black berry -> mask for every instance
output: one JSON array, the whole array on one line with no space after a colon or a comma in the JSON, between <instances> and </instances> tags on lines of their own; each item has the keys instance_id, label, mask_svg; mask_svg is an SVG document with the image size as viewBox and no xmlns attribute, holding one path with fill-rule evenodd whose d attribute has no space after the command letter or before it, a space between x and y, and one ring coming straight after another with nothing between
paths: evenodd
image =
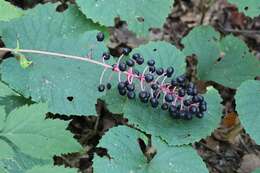
<instances>
[{"instance_id":1,"label":"black berry","mask_svg":"<svg viewBox=\"0 0 260 173\"><path fill-rule=\"evenodd\" d=\"M126 47L122 49L123 54L127 56L127 54L128 56L131 51L131 49Z\"/></svg>"},{"instance_id":2,"label":"black berry","mask_svg":"<svg viewBox=\"0 0 260 173\"><path fill-rule=\"evenodd\" d=\"M174 79L171 80L171 85L173 86L177 86L178 82L177 84L177 81Z\"/></svg>"},{"instance_id":3,"label":"black berry","mask_svg":"<svg viewBox=\"0 0 260 173\"><path fill-rule=\"evenodd\" d=\"M179 84L186 82L185 81L185 77L183 76L178 76L180 77L176 77L178 78L176 79Z\"/></svg>"},{"instance_id":4,"label":"black berry","mask_svg":"<svg viewBox=\"0 0 260 173\"><path fill-rule=\"evenodd\" d=\"M154 73L156 70L157 69L153 66L150 66L149 68L149 72Z\"/></svg>"},{"instance_id":5,"label":"black berry","mask_svg":"<svg viewBox=\"0 0 260 173\"><path fill-rule=\"evenodd\" d=\"M111 83L107 83L106 87L108 90L111 89L112 86Z\"/></svg>"},{"instance_id":6,"label":"black berry","mask_svg":"<svg viewBox=\"0 0 260 173\"><path fill-rule=\"evenodd\" d=\"M134 91L135 90L135 86L132 82L132 84L128 84L126 87L128 91Z\"/></svg>"},{"instance_id":7,"label":"black berry","mask_svg":"<svg viewBox=\"0 0 260 173\"><path fill-rule=\"evenodd\" d=\"M154 108L155 108L159 105L159 101L157 99L153 97L153 98L150 99L151 106Z\"/></svg>"},{"instance_id":8,"label":"black berry","mask_svg":"<svg viewBox=\"0 0 260 173\"><path fill-rule=\"evenodd\" d=\"M180 88L178 91L179 98L180 97L184 97L185 95L185 90Z\"/></svg>"},{"instance_id":9,"label":"black berry","mask_svg":"<svg viewBox=\"0 0 260 173\"><path fill-rule=\"evenodd\" d=\"M104 36L105 37L103 32L99 32L96 36L97 41L102 42L104 40Z\"/></svg>"},{"instance_id":10,"label":"black berry","mask_svg":"<svg viewBox=\"0 0 260 173\"><path fill-rule=\"evenodd\" d=\"M152 83L154 84L151 84L151 88L154 90L160 89L159 88L159 87L156 83Z\"/></svg>"},{"instance_id":11,"label":"black berry","mask_svg":"<svg viewBox=\"0 0 260 173\"><path fill-rule=\"evenodd\" d=\"M98 86L98 91L101 92L103 92L105 89L105 85L101 84Z\"/></svg>"},{"instance_id":12,"label":"black berry","mask_svg":"<svg viewBox=\"0 0 260 173\"><path fill-rule=\"evenodd\" d=\"M144 59L141 57L140 57L136 59L136 63L140 65L142 65L144 63Z\"/></svg>"},{"instance_id":13,"label":"black berry","mask_svg":"<svg viewBox=\"0 0 260 173\"><path fill-rule=\"evenodd\" d=\"M117 88L118 86L118 90L126 89L124 88L126 87L125 82L121 82L119 83L118 84Z\"/></svg>"},{"instance_id":14,"label":"black berry","mask_svg":"<svg viewBox=\"0 0 260 173\"><path fill-rule=\"evenodd\" d=\"M147 61L148 66L154 66L155 64L155 60L151 59Z\"/></svg>"},{"instance_id":15,"label":"black berry","mask_svg":"<svg viewBox=\"0 0 260 173\"><path fill-rule=\"evenodd\" d=\"M110 58L110 54L108 52L104 52L102 56L104 59L105 60L109 60Z\"/></svg>"},{"instance_id":16,"label":"black berry","mask_svg":"<svg viewBox=\"0 0 260 173\"><path fill-rule=\"evenodd\" d=\"M128 59L126 62L126 63L129 67L133 67L135 64L135 63L132 59Z\"/></svg>"},{"instance_id":17,"label":"black berry","mask_svg":"<svg viewBox=\"0 0 260 173\"><path fill-rule=\"evenodd\" d=\"M123 72L124 71L126 71L127 67L125 63L124 62L120 62L119 65L119 70Z\"/></svg>"},{"instance_id":18,"label":"black berry","mask_svg":"<svg viewBox=\"0 0 260 173\"><path fill-rule=\"evenodd\" d=\"M154 76L151 74L145 74L145 81L149 83L153 81L154 80Z\"/></svg>"},{"instance_id":19,"label":"black berry","mask_svg":"<svg viewBox=\"0 0 260 173\"><path fill-rule=\"evenodd\" d=\"M134 99L135 97L135 92L131 91L127 93L127 97L130 99Z\"/></svg>"},{"instance_id":20,"label":"black berry","mask_svg":"<svg viewBox=\"0 0 260 173\"><path fill-rule=\"evenodd\" d=\"M166 75L167 77L171 77L172 76L174 72L174 68L172 67L168 67L166 70Z\"/></svg>"},{"instance_id":21,"label":"black berry","mask_svg":"<svg viewBox=\"0 0 260 173\"><path fill-rule=\"evenodd\" d=\"M132 56L133 59L136 60L142 57L141 56L139 53L134 53Z\"/></svg>"},{"instance_id":22,"label":"black berry","mask_svg":"<svg viewBox=\"0 0 260 173\"><path fill-rule=\"evenodd\" d=\"M160 76L161 75L164 73L164 69L162 68L157 68L156 70L156 74Z\"/></svg>"},{"instance_id":23,"label":"black berry","mask_svg":"<svg viewBox=\"0 0 260 173\"><path fill-rule=\"evenodd\" d=\"M161 109L164 110L168 110L168 106L169 107L167 103L163 103L161 106Z\"/></svg>"},{"instance_id":24,"label":"black berry","mask_svg":"<svg viewBox=\"0 0 260 173\"><path fill-rule=\"evenodd\" d=\"M121 89L120 91L119 89L119 94L123 96L126 95L127 92L126 89Z\"/></svg>"},{"instance_id":25,"label":"black berry","mask_svg":"<svg viewBox=\"0 0 260 173\"><path fill-rule=\"evenodd\" d=\"M165 101L170 103L171 102L173 101L174 97L170 94L166 94L165 99Z\"/></svg>"}]
</instances>

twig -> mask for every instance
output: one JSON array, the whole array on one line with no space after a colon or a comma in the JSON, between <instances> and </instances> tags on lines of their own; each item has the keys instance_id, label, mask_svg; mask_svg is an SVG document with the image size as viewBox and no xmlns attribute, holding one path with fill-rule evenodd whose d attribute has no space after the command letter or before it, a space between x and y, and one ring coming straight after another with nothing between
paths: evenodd
<instances>
[{"instance_id":1,"label":"twig","mask_svg":"<svg viewBox=\"0 0 260 173\"><path fill-rule=\"evenodd\" d=\"M102 66L106 68L112 68L110 69L114 68L112 66L95 60L88 58L77 56L72 55L68 55L60 53L51 52L36 50L20 49L3 48L0 48L0 51L7 51L19 53L31 53L45 55L57 57L61 57L71 59L85 61Z\"/></svg>"}]
</instances>

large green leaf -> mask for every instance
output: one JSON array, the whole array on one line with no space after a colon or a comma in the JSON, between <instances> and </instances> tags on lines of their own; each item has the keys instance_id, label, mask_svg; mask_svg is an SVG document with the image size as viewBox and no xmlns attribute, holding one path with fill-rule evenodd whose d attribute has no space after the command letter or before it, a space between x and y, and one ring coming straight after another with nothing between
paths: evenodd
<instances>
[{"instance_id":1,"label":"large green leaf","mask_svg":"<svg viewBox=\"0 0 260 173\"><path fill-rule=\"evenodd\" d=\"M208 172L206 167L202 160L193 148L189 146L177 147L170 147L160 140L161 139L155 138L153 141L153 146L157 149L157 153L151 162L147 163L146 159L142 153L139 147L137 142L137 138L140 138L141 134L133 129L126 127L117 127L110 130L101 140L99 146L107 148L110 156L112 157L110 161L107 157L101 158L98 156L94 157L93 165L95 173L134 173L184 173L193 172L206 173Z\"/></svg>"},{"instance_id":2,"label":"large green leaf","mask_svg":"<svg viewBox=\"0 0 260 173\"><path fill-rule=\"evenodd\" d=\"M196 54L198 59L198 77L203 80L214 81L231 88L237 88L242 82L246 80L253 79L258 75L260 75L260 62L250 53L248 48L245 43L241 40L231 35L219 40L219 34L210 27L208 26L201 26L192 30L182 41L185 47L183 51L187 55ZM219 61L219 56L221 58Z\"/></svg>"},{"instance_id":3,"label":"large green leaf","mask_svg":"<svg viewBox=\"0 0 260 173\"><path fill-rule=\"evenodd\" d=\"M12 19L17 18L25 14L24 13L21 9L20 9L14 6L8 2L4 0L0 0L0 21L8 21Z\"/></svg>"},{"instance_id":4,"label":"large green leaf","mask_svg":"<svg viewBox=\"0 0 260 173\"><path fill-rule=\"evenodd\" d=\"M13 149L12 144L19 150L29 155L42 159L46 159L52 160L52 156L63 153L69 153L67 152L77 151L81 148L79 144L73 139L72 134L65 130L67 126L67 122L56 120L45 119L45 113L47 112L47 108L46 104L34 104L36 105L22 107L10 113L5 123L1 123L3 127L0 133L0 138L9 144ZM6 116L2 114L0 116Z\"/></svg>"},{"instance_id":5,"label":"large green leaf","mask_svg":"<svg viewBox=\"0 0 260 173\"><path fill-rule=\"evenodd\" d=\"M34 167L26 172L27 173L75 173L78 171L75 169L67 168L54 166L50 165L45 165L47 166L43 166L39 167L41 166Z\"/></svg>"},{"instance_id":6,"label":"large green leaf","mask_svg":"<svg viewBox=\"0 0 260 173\"><path fill-rule=\"evenodd\" d=\"M238 7L239 11L243 12L246 15L253 18L254 17L256 17L260 15L260 1L258 0L245 0L247 1L243 0L227 0L231 3L234 4Z\"/></svg>"},{"instance_id":7,"label":"large green leaf","mask_svg":"<svg viewBox=\"0 0 260 173\"><path fill-rule=\"evenodd\" d=\"M238 89L236 96L235 94L236 102L236 108L238 112L239 116L239 118L246 131L256 142L256 143L260 144L260 129L259 125L260 121L260 101L259 103L260 97L260 81L259 81L250 80L243 83L242 84Z\"/></svg>"},{"instance_id":8,"label":"large green leaf","mask_svg":"<svg viewBox=\"0 0 260 173\"><path fill-rule=\"evenodd\" d=\"M5 60L1 65L2 79L9 84L9 86L21 93L26 97L32 97L32 100L39 102L42 101L47 101L49 105L49 110L56 113L81 115L84 114L95 114L95 107L96 99L102 95L97 91L97 87L99 80L99 76L104 68L87 62L45 56L47 55L25 54L34 64L25 69L21 68L18 62L13 58ZM16 38L20 43L20 47L24 49L32 49L58 52L71 55L86 56L94 46L93 56L100 61L100 57L106 49L104 43L97 43L95 39L97 31L90 31L83 34L84 31L92 28L75 6L70 7L70 9L63 13L56 13L54 4L49 4L35 8L27 13L28 15L8 23L4 23L0 24L0 30L2 30L2 39L7 47L16 48ZM73 97L72 101L68 100L67 97Z\"/></svg>"},{"instance_id":9,"label":"large green leaf","mask_svg":"<svg viewBox=\"0 0 260 173\"><path fill-rule=\"evenodd\" d=\"M172 6L174 2L173 0L162 0L164 1L156 0L141 0L143 1L135 0L104 0L100 1L94 0L76 0L76 2L80 8L81 11L89 18L90 18L96 22L98 22L102 25L109 26L114 26L114 19L119 16L121 20L127 21L129 29L133 31L139 35L148 35L148 29L152 27L162 27L166 17L170 13Z\"/></svg>"},{"instance_id":10,"label":"large green leaf","mask_svg":"<svg viewBox=\"0 0 260 173\"><path fill-rule=\"evenodd\" d=\"M258 168L254 170L253 173L260 173L260 168Z\"/></svg>"}]
</instances>

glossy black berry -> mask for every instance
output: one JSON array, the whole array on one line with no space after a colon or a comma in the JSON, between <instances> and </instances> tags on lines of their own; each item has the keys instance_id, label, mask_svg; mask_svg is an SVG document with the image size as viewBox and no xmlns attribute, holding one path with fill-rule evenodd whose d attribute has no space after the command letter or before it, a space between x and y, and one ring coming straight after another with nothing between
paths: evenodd
<instances>
[{"instance_id":1,"label":"glossy black berry","mask_svg":"<svg viewBox=\"0 0 260 173\"><path fill-rule=\"evenodd\" d=\"M191 106L189 109L190 113L194 114L198 113L198 108L195 106Z\"/></svg>"},{"instance_id":2,"label":"glossy black berry","mask_svg":"<svg viewBox=\"0 0 260 173\"><path fill-rule=\"evenodd\" d=\"M127 97L130 99L134 99L136 94L134 93L136 92L131 91L127 93Z\"/></svg>"},{"instance_id":3,"label":"glossy black berry","mask_svg":"<svg viewBox=\"0 0 260 173\"><path fill-rule=\"evenodd\" d=\"M159 87L156 83L152 83L154 84L151 84L151 88L154 90L160 89L159 88Z\"/></svg>"},{"instance_id":4,"label":"glossy black berry","mask_svg":"<svg viewBox=\"0 0 260 173\"><path fill-rule=\"evenodd\" d=\"M171 85L173 86L177 86L178 84L176 80L174 79L171 80Z\"/></svg>"},{"instance_id":5,"label":"glossy black berry","mask_svg":"<svg viewBox=\"0 0 260 173\"><path fill-rule=\"evenodd\" d=\"M165 101L169 103L173 101L174 97L170 94L166 94L165 99Z\"/></svg>"},{"instance_id":6,"label":"glossy black berry","mask_svg":"<svg viewBox=\"0 0 260 173\"><path fill-rule=\"evenodd\" d=\"M159 105L159 101L157 99L153 97L153 98L150 99L151 106L154 108L155 108Z\"/></svg>"},{"instance_id":7,"label":"glossy black berry","mask_svg":"<svg viewBox=\"0 0 260 173\"><path fill-rule=\"evenodd\" d=\"M155 60L151 59L147 61L147 65L150 66L154 66L155 64Z\"/></svg>"},{"instance_id":8,"label":"glossy black berry","mask_svg":"<svg viewBox=\"0 0 260 173\"><path fill-rule=\"evenodd\" d=\"M200 95L196 96L198 97L198 102L203 102L204 101L204 97Z\"/></svg>"},{"instance_id":9,"label":"glossy black berry","mask_svg":"<svg viewBox=\"0 0 260 173\"><path fill-rule=\"evenodd\" d=\"M144 59L141 57L140 57L135 60L137 64L142 65L144 63Z\"/></svg>"},{"instance_id":10,"label":"glossy black berry","mask_svg":"<svg viewBox=\"0 0 260 173\"><path fill-rule=\"evenodd\" d=\"M103 92L105 89L105 85L101 84L98 86L98 91L101 92Z\"/></svg>"},{"instance_id":11,"label":"glossy black berry","mask_svg":"<svg viewBox=\"0 0 260 173\"><path fill-rule=\"evenodd\" d=\"M133 59L136 60L142 57L141 56L139 53L134 53L132 56Z\"/></svg>"},{"instance_id":12,"label":"glossy black berry","mask_svg":"<svg viewBox=\"0 0 260 173\"><path fill-rule=\"evenodd\" d=\"M163 103L161 106L161 109L164 110L168 110L169 107L167 103Z\"/></svg>"},{"instance_id":13,"label":"glossy black berry","mask_svg":"<svg viewBox=\"0 0 260 173\"><path fill-rule=\"evenodd\" d=\"M125 89L126 85L125 86L125 82L119 82L117 88L118 86L118 90L120 90Z\"/></svg>"},{"instance_id":14,"label":"glossy black berry","mask_svg":"<svg viewBox=\"0 0 260 173\"><path fill-rule=\"evenodd\" d=\"M135 64L135 63L132 59L128 59L126 62L126 63L129 67L133 67Z\"/></svg>"},{"instance_id":15,"label":"glossy black berry","mask_svg":"<svg viewBox=\"0 0 260 173\"><path fill-rule=\"evenodd\" d=\"M145 81L148 83L152 82L154 80L154 76L151 74L145 74Z\"/></svg>"},{"instance_id":16,"label":"glossy black berry","mask_svg":"<svg viewBox=\"0 0 260 173\"><path fill-rule=\"evenodd\" d=\"M104 52L102 56L104 60L109 60L110 58L110 54L108 52Z\"/></svg>"},{"instance_id":17,"label":"glossy black berry","mask_svg":"<svg viewBox=\"0 0 260 173\"><path fill-rule=\"evenodd\" d=\"M122 53L127 56L127 54L128 56L131 51L131 49L126 47L122 49Z\"/></svg>"},{"instance_id":18,"label":"glossy black berry","mask_svg":"<svg viewBox=\"0 0 260 173\"><path fill-rule=\"evenodd\" d=\"M160 76L161 75L164 73L164 69L162 68L157 68L156 70L156 74Z\"/></svg>"},{"instance_id":19,"label":"glossy black berry","mask_svg":"<svg viewBox=\"0 0 260 173\"><path fill-rule=\"evenodd\" d=\"M172 76L174 72L174 68L172 67L168 67L166 70L166 75L167 77L171 77Z\"/></svg>"},{"instance_id":20,"label":"glossy black berry","mask_svg":"<svg viewBox=\"0 0 260 173\"><path fill-rule=\"evenodd\" d=\"M198 113L197 112L196 117L201 119L202 117L203 119L204 114L202 113Z\"/></svg>"},{"instance_id":21,"label":"glossy black berry","mask_svg":"<svg viewBox=\"0 0 260 173\"><path fill-rule=\"evenodd\" d=\"M194 103L198 103L200 99L199 96L196 95L192 97L193 104Z\"/></svg>"},{"instance_id":22,"label":"glossy black berry","mask_svg":"<svg viewBox=\"0 0 260 173\"><path fill-rule=\"evenodd\" d=\"M193 95L193 88L189 88L191 87L187 88L187 94L191 96Z\"/></svg>"},{"instance_id":23,"label":"glossy black berry","mask_svg":"<svg viewBox=\"0 0 260 173\"><path fill-rule=\"evenodd\" d=\"M120 89L122 90L118 90L120 95L124 96L124 94L125 96L127 92L126 89Z\"/></svg>"},{"instance_id":24,"label":"glossy black berry","mask_svg":"<svg viewBox=\"0 0 260 173\"><path fill-rule=\"evenodd\" d=\"M141 100L148 97L148 92L146 91L142 91L139 93L139 97Z\"/></svg>"},{"instance_id":25,"label":"glossy black berry","mask_svg":"<svg viewBox=\"0 0 260 173\"><path fill-rule=\"evenodd\" d=\"M97 41L102 42L103 41L105 37L103 32L99 32L96 36Z\"/></svg>"},{"instance_id":26,"label":"glossy black berry","mask_svg":"<svg viewBox=\"0 0 260 173\"><path fill-rule=\"evenodd\" d=\"M150 66L149 68L149 72L154 73L156 70L155 66Z\"/></svg>"},{"instance_id":27,"label":"glossy black berry","mask_svg":"<svg viewBox=\"0 0 260 173\"><path fill-rule=\"evenodd\" d=\"M194 88L195 87L194 83L190 82L187 84L187 88Z\"/></svg>"},{"instance_id":28,"label":"glossy black berry","mask_svg":"<svg viewBox=\"0 0 260 173\"><path fill-rule=\"evenodd\" d=\"M199 110L200 112L204 112L207 111L207 105L203 104L201 105L199 105Z\"/></svg>"},{"instance_id":29,"label":"glossy black berry","mask_svg":"<svg viewBox=\"0 0 260 173\"><path fill-rule=\"evenodd\" d=\"M135 86L133 82L132 84L128 84L126 87L128 91L134 91L135 90Z\"/></svg>"},{"instance_id":30,"label":"glossy black berry","mask_svg":"<svg viewBox=\"0 0 260 173\"><path fill-rule=\"evenodd\" d=\"M185 95L185 90L180 88L178 91L179 98L180 97L184 97Z\"/></svg>"},{"instance_id":31,"label":"glossy black berry","mask_svg":"<svg viewBox=\"0 0 260 173\"><path fill-rule=\"evenodd\" d=\"M127 67L127 66L124 62L120 62L119 65L119 70L123 72L124 71L126 71Z\"/></svg>"},{"instance_id":32,"label":"glossy black berry","mask_svg":"<svg viewBox=\"0 0 260 173\"><path fill-rule=\"evenodd\" d=\"M111 89L112 86L111 83L107 83L106 87L108 90Z\"/></svg>"},{"instance_id":33,"label":"glossy black berry","mask_svg":"<svg viewBox=\"0 0 260 173\"><path fill-rule=\"evenodd\" d=\"M185 77L183 76L178 76L180 77L176 77L178 78L176 79L179 84L186 82L185 81Z\"/></svg>"}]
</instances>

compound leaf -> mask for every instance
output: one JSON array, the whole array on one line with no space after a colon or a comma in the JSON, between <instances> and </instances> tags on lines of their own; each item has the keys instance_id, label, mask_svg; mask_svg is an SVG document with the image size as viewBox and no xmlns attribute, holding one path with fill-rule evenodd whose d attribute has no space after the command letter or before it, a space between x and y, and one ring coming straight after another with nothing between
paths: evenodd
<instances>
[{"instance_id":1,"label":"compound leaf","mask_svg":"<svg viewBox=\"0 0 260 173\"><path fill-rule=\"evenodd\" d=\"M133 31L139 35L148 35L148 29L152 27L162 27L166 17L170 13L172 6L174 2L173 0L166 0L162 1L158 0L145 0L141 1L137 0L123 0L125 1L117 0L102 0L104 1L90 0L87 1L83 0L77 0L76 2L80 8L80 9L86 16L94 21L106 26L114 26L114 20L116 17L120 17L120 19L126 21L129 29Z\"/></svg>"},{"instance_id":2,"label":"compound leaf","mask_svg":"<svg viewBox=\"0 0 260 173\"><path fill-rule=\"evenodd\" d=\"M256 143L260 144L260 129L258 124L260 123L260 113L259 115L260 109L260 101L259 103L260 97L260 81L249 80L245 82L238 88L237 94L235 95L236 101L236 108L238 112L239 116L239 118L246 131L256 142Z\"/></svg>"},{"instance_id":3,"label":"compound leaf","mask_svg":"<svg viewBox=\"0 0 260 173\"><path fill-rule=\"evenodd\" d=\"M101 140L99 146L107 148L109 154L112 158L109 160L108 158L104 157L95 156L93 164L94 170L95 173L109 173L113 172L118 173L133 173L131 172L140 173L180 173L195 172L206 173L208 172L206 167L202 160L193 148L189 146L177 147L170 147L159 139L157 138L153 139L153 144L157 151L157 153L151 162L148 164L145 157L142 153L138 145L137 138L140 138L141 134L133 129L126 127L117 127L110 130Z\"/></svg>"}]
</instances>

